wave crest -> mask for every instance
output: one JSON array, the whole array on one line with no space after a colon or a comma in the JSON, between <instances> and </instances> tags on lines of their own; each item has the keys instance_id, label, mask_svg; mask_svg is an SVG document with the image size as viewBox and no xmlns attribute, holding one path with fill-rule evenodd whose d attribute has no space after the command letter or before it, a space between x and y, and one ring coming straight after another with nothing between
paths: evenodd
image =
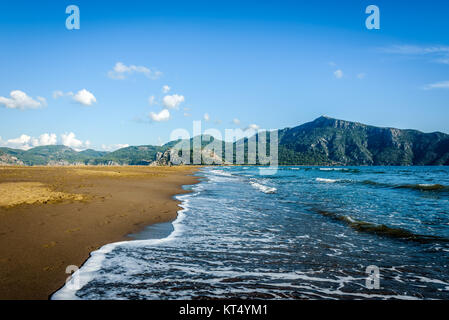
<instances>
[{"instance_id":1,"label":"wave crest","mask_svg":"<svg viewBox=\"0 0 449 320\"><path fill-rule=\"evenodd\" d=\"M329 183L334 183L340 181L336 179L335 179L319 178L314 179L318 182Z\"/></svg>"},{"instance_id":2,"label":"wave crest","mask_svg":"<svg viewBox=\"0 0 449 320\"><path fill-rule=\"evenodd\" d=\"M273 187L270 187L266 186L254 181L250 181L251 186L252 186L257 189L263 192L263 193L270 194L276 193L277 189Z\"/></svg>"},{"instance_id":3,"label":"wave crest","mask_svg":"<svg viewBox=\"0 0 449 320\"><path fill-rule=\"evenodd\" d=\"M396 228L387 226L383 224L377 224L369 222L363 221L359 221L354 219L348 215L340 215L336 213L320 209L312 208L312 212L313 211L327 217L329 217L337 221L343 222L353 229L360 232L369 233L387 237L394 238L422 243L444 242L445 243L449 242L449 239L437 236L416 234L410 231L400 228Z\"/></svg>"},{"instance_id":4,"label":"wave crest","mask_svg":"<svg viewBox=\"0 0 449 320\"><path fill-rule=\"evenodd\" d=\"M448 191L449 189L449 187L439 184L405 184L403 185L399 185L394 187L394 188L399 189L409 189L423 191L444 191L444 190Z\"/></svg>"}]
</instances>

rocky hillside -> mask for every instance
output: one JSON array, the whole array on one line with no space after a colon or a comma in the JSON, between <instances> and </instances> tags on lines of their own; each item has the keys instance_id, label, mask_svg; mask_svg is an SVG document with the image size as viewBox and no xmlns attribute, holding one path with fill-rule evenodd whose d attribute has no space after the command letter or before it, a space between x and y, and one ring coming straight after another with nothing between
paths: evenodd
<instances>
[{"instance_id":1,"label":"rocky hillside","mask_svg":"<svg viewBox=\"0 0 449 320\"><path fill-rule=\"evenodd\" d=\"M16 157L8 153L1 150L0 151L0 165L24 165L24 163Z\"/></svg>"},{"instance_id":2,"label":"rocky hillside","mask_svg":"<svg viewBox=\"0 0 449 320\"><path fill-rule=\"evenodd\" d=\"M322 116L313 121L296 127L279 130L279 164L284 165L449 165L449 135L440 132L424 133L414 130L406 130L376 127ZM42 146L25 151L7 148L0 148L0 165L57 165L78 164L101 165L168 165L184 163L177 151L172 148L181 141L177 140L168 143L162 146L132 146L111 152L104 152L92 150L86 150L79 152L64 146ZM225 146L234 148L234 157L237 144L225 143L221 141L223 153L219 155L206 146L214 139L209 136L203 136L201 147L202 159L219 160L224 157ZM193 148L193 140L182 140ZM245 160L248 156L246 142L245 144Z\"/></svg>"},{"instance_id":3,"label":"rocky hillside","mask_svg":"<svg viewBox=\"0 0 449 320\"><path fill-rule=\"evenodd\" d=\"M414 130L404 130L392 128L382 128L349 121L339 120L323 116L311 122L292 128L287 128L279 131L280 147L280 164L328 164L351 165L449 165L449 135L438 132L430 133L424 133Z\"/></svg>"}]
</instances>

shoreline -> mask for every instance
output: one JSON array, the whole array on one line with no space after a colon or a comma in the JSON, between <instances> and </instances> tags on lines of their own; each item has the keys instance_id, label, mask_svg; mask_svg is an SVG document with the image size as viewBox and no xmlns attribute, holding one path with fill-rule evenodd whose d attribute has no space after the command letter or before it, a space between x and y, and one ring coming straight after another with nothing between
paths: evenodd
<instances>
[{"instance_id":1,"label":"shoreline","mask_svg":"<svg viewBox=\"0 0 449 320\"><path fill-rule=\"evenodd\" d=\"M160 222L147 226L141 231L134 234L135 235L146 233L145 229L160 224L170 224L172 228L171 232L162 237L135 239L109 243L92 252L80 267L77 280L72 277L68 283L73 286L75 280L77 283L81 288L90 282L93 278L89 275L93 272L97 272L101 267L106 255L118 247L129 245L134 247L139 244L143 244L146 247L172 240L177 237L180 231L177 227L185 217L184 211L188 211L188 200L180 199L185 197L193 191L189 190L189 192L175 195L174 194L173 199L179 202L176 218L170 221L164 222ZM75 295L79 289L74 289L66 287L64 284L49 296L49 300L76 300L80 299Z\"/></svg>"},{"instance_id":2,"label":"shoreline","mask_svg":"<svg viewBox=\"0 0 449 320\"><path fill-rule=\"evenodd\" d=\"M101 267L101 263L104 259L106 254L110 252L120 245L125 245L128 243L134 243L145 242L146 245L152 245L148 242L156 243L154 242L160 243L176 237L177 229L175 225L185 218L184 212L188 210L188 205L186 205L186 200L180 199L193 192L194 191L184 189L185 186L193 186L198 183L200 183L203 177L197 176L198 180L195 184L181 185L182 189L186 192L176 194L171 197L178 203L178 208L175 218L171 220L158 222L143 227L142 230L128 234L125 236L127 240L120 241L106 244L96 250L91 252L86 260L80 265L79 270L80 271L88 269L87 273L89 273L98 270L99 266ZM76 295L77 289L74 290L65 288L65 283L48 296L48 300L76 300L80 299ZM170 225L170 231L161 237L159 236L154 237L154 229L151 227L155 227L159 225ZM90 277L82 273L80 273L78 280L82 287L92 280ZM73 276L69 283L73 285Z\"/></svg>"},{"instance_id":3,"label":"shoreline","mask_svg":"<svg viewBox=\"0 0 449 320\"><path fill-rule=\"evenodd\" d=\"M0 259L0 299L49 299L53 293L63 287L67 276L66 267L72 265L81 267L90 257L90 253L110 243L134 240L128 235L142 232L148 225L176 220L181 202L174 197L191 192L182 188L186 185L192 185L200 182L201 177L192 176L200 169L196 166L180 166L178 167L111 167L101 168L43 167L23 168L2 167L0 171L0 186L5 183L40 182L59 193L70 194L81 194L85 196L82 201L72 199L38 202L31 204L24 203L10 207L0 206L0 245L3 253Z\"/></svg>"}]
</instances>

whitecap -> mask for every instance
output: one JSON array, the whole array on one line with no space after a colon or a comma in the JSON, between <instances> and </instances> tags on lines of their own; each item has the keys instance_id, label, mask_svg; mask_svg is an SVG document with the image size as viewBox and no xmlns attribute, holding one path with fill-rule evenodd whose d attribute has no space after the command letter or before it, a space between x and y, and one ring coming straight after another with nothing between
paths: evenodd
<instances>
[{"instance_id":1,"label":"whitecap","mask_svg":"<svg viewBox=\"0 0 449 320\"><path fill-rule=\"evenodd\" d=\"M95 251L91 252L90 256L86 262L82 265L80 269L73 273L69 280L67 280L65 285L53 294L50 298L52 300L76 300L81 299L75 294L80 290L97 276L102 267L103 263L106 258L107 254L111 252L118 247L123 246L156 246L174 240L182 234L183 230L182 222L185 217L185 213L189 208L189 198L196 193L189 193L191 194L179 195L175 197L178 200L183 202L179 205L182 209L178 211L177 218L172 222L173 230L170 235L165 238L159 239L124 241L107 244Z\"/></svg>"},{"instance_id":2,"label":"whitecap","mask_svg":"<svg viewBox=\"0 0 449 320\"><path fill-rule=\"evenodd\" d=\"M233 175L230 173L223 170L210 170L209 172L214 174L228 177L232 177Z\"/></svg>"},{"instance_id":3,"label":"whitecap","mask_svg":"<svg viewBox=\"0 0 449 320\"><path fill-rule=\"evenodd\" d=\"M332 179L320 178L316 178L316 181L320 182L329 183L334 183L338 181L339 180Z\"/></svg>"},{"instance_id":4,"label":"whitecap","mask_svg":"<svg viewBox=\"0 0 449 320\"><path fill-rule=\"evenodd\" d=\"M255 188L263 192L263 193L270 194L274 193L278 190L277 189L273 187L269 187L253 181L250 181L250 184Z\"/></svg>"}]
</instances>

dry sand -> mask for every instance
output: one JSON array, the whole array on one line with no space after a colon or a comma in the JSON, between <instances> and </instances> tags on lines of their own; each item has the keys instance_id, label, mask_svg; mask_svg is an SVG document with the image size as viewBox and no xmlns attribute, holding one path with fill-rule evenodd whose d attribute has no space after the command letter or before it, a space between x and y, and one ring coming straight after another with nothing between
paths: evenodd
<instances>
[{"instance_id":1,"label":"dry sand","mask_svg":"<svg viewBox=\"0 0 449 320\"><path fill-rule=\"evenodd\" d=\"M180 186L196 183L198 179L192 176L198 167L186 166L177 167L0 167L0 299L48 299L49 295L62 286L69 275L65 273L66 267L70 265L80 266L88 257L90 252L108 243L124 240L131 240L125 235L139 231L149 224L174 220L177 214L178 204L172 197L185 192Z\"/></svg>"}]
</instances>

